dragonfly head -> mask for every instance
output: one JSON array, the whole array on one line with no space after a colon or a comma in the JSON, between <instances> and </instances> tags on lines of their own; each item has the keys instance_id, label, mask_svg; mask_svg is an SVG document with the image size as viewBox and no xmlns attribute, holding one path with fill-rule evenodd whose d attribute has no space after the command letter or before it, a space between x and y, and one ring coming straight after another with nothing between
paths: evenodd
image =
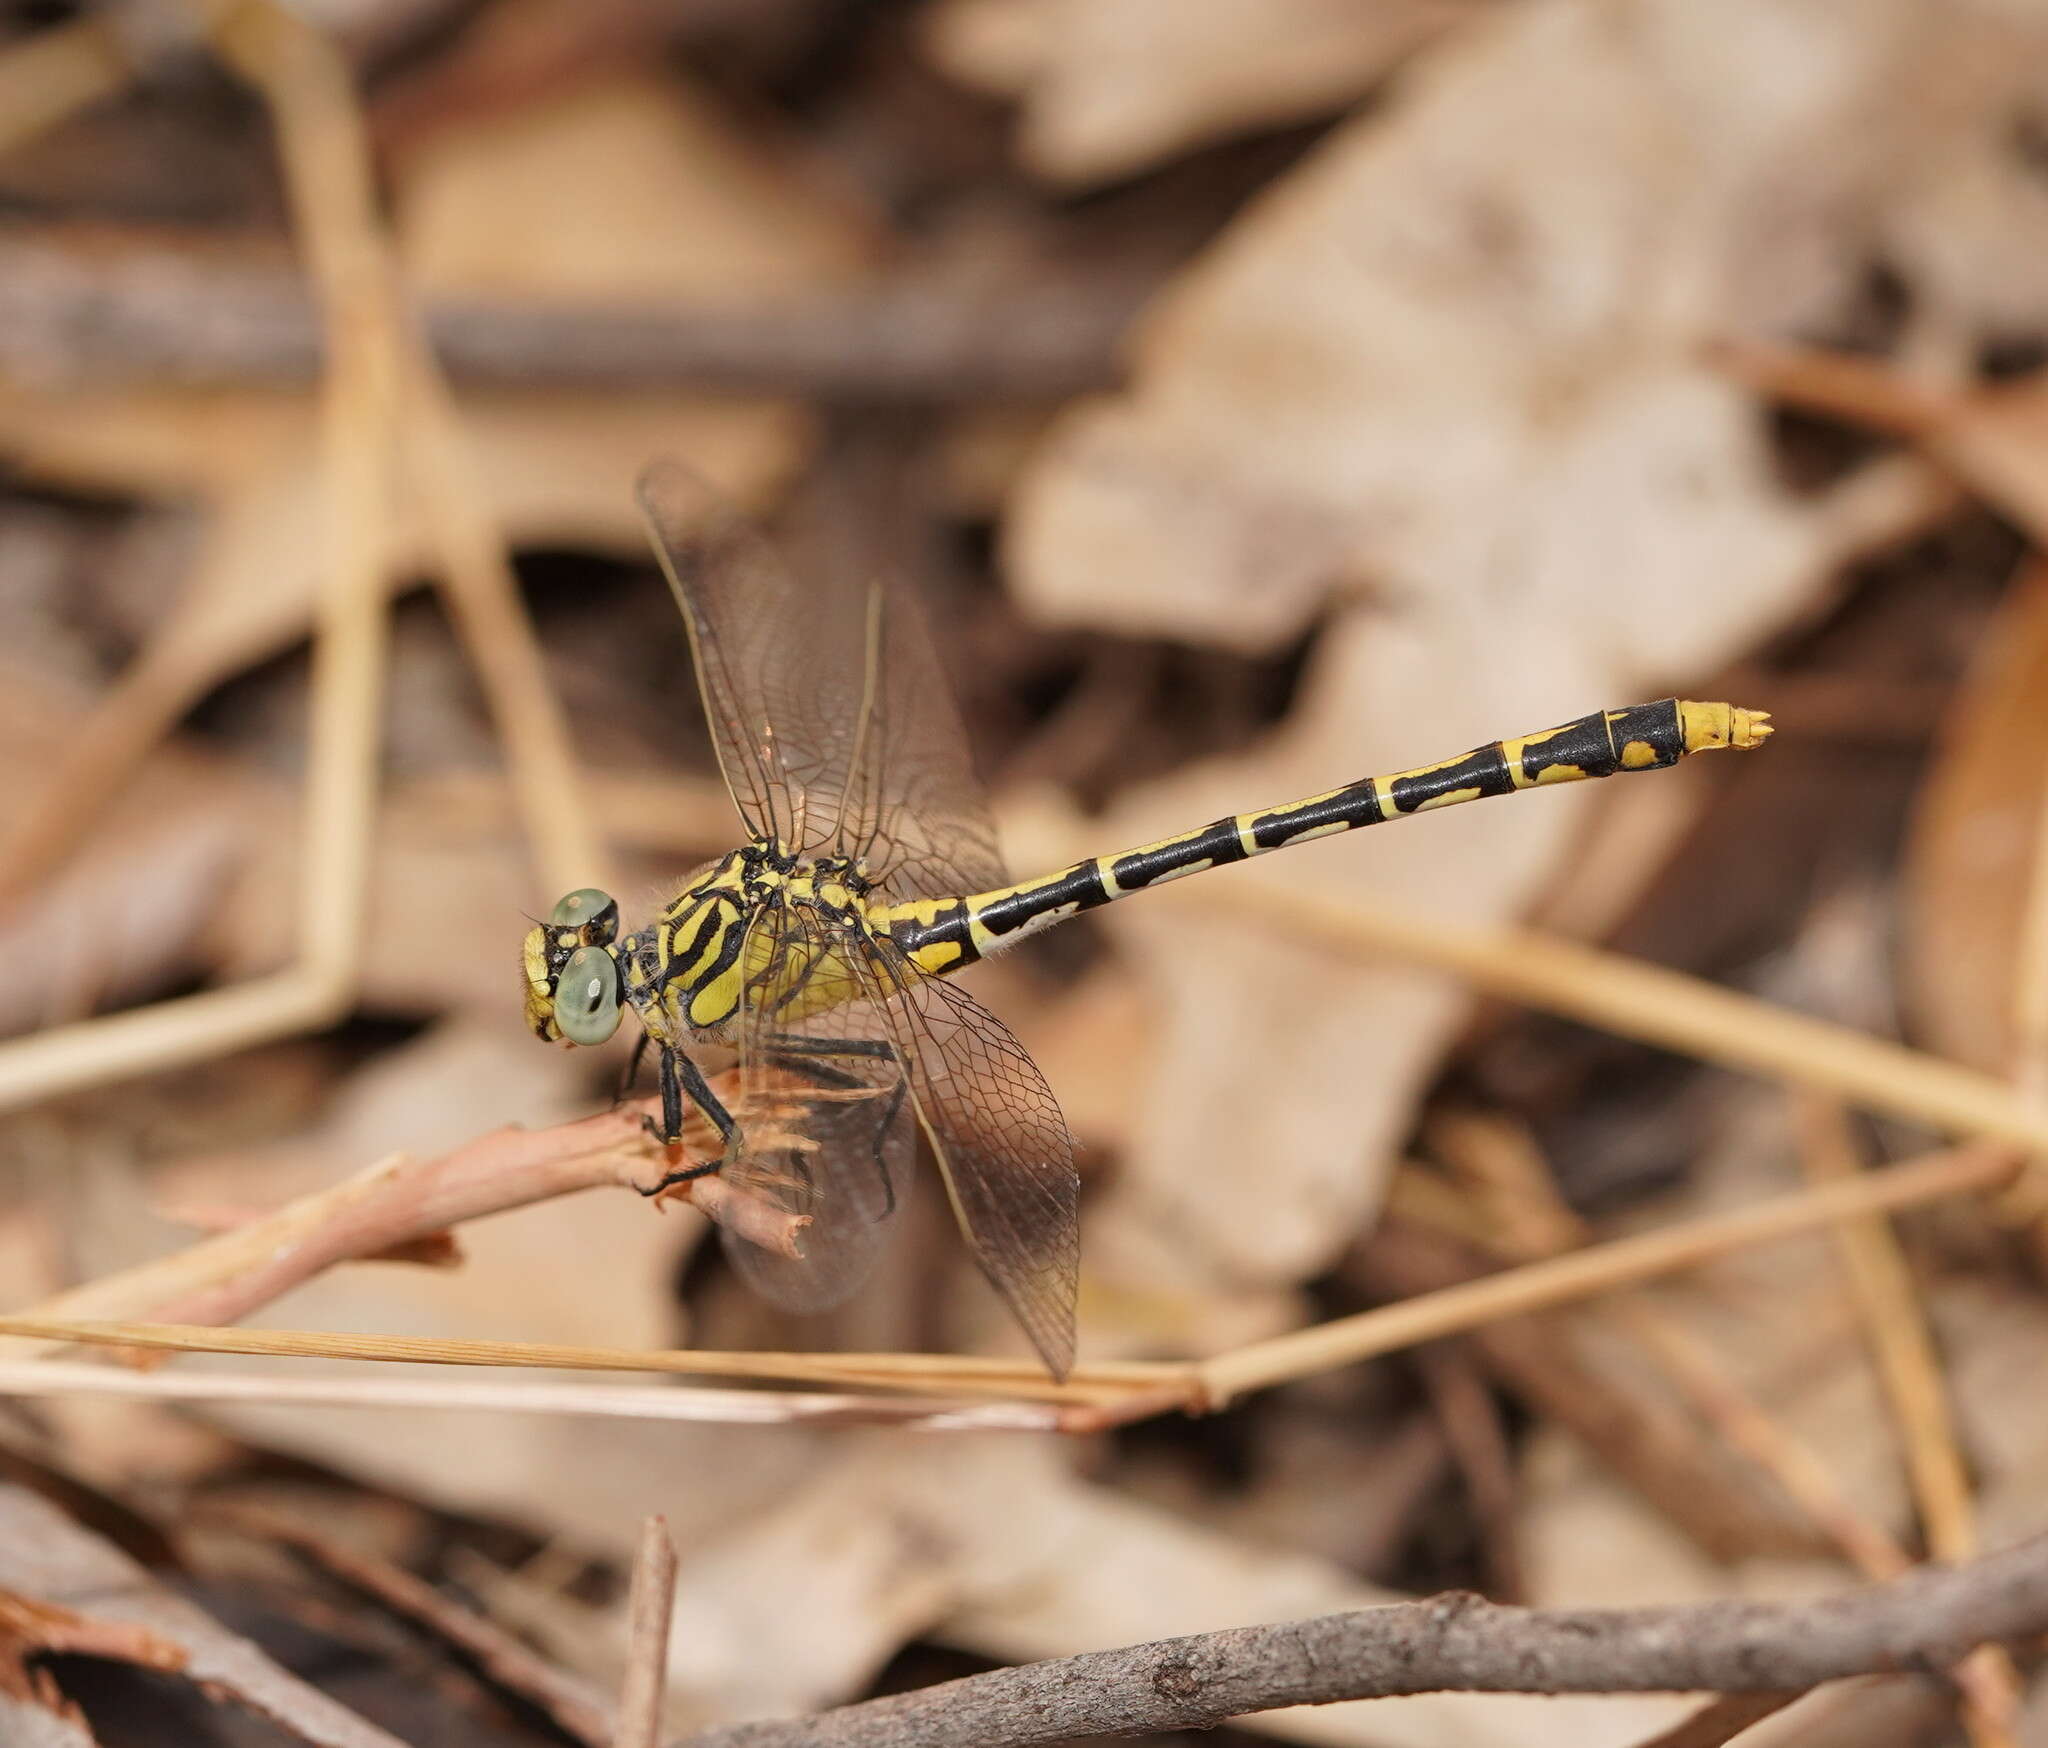
<instances>
[{"instance_id":1,"label":"dragonfly head","mask_svg":"<svg viewBox=\"0 0 2048 1748\"><path fill-rule=\"evenodd\" d=\"M583 888L562 897L545 923L536 923L524 939L523 958L526 981L525 1008L529 1026L543 1041L588 1045L602 1044L618 1029L622 1009L622 977L614 945L620 915L615 900L596 888Z\"/></svg>"}]
</instances>

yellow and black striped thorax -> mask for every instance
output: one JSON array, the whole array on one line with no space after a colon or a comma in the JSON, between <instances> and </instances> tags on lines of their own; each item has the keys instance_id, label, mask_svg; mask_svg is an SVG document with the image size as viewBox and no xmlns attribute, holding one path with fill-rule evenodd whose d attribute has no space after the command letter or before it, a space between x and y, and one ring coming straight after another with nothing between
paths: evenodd
<instances>
[{"instance_id":1,"label":"yellow and black striped thorax","mask_svg":"<svg viewBox=\"0 0 2048 1748\"><path fill-rule=\"evenodd\" d=\"M893 905L878 917L918 968L940 976L1057 921L1173 879L1315 839L1440 807L1521 790L1670 766L1689 753L1722 746L1752 747L1770 733L1767 717L1726 705L1673 699L1593 713L1539 733L1486 744L1454 759L1392 775L1368 777L1288 806L1218 819L1198 830L1122 853L1082 861L1047 877L982 894Z\"/></svg>"},{"instance_id":2,"label":"yellow and black striped thorax","mask_svg":"<svg viewBox=\"0 0 2048 1748\"><path fill-rule=\"evenodd\" d=\"M845 857L795 858L770 840L754 840L697 872L649 927L619 942L625 995L652 1034L668 1041L720 1031L742 1012L767 1009L786 1022L830 1008L863 993L851 956L871 926L868 904L869 883L862 865ZM800 909L806 927L782 928L770 913Z\"/></svg>"}]
</instances>

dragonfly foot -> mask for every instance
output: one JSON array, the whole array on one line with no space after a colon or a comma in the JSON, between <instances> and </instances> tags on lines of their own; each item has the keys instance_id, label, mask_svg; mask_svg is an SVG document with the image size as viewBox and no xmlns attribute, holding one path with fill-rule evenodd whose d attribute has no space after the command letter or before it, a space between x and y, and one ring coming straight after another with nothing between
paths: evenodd
<instances>
[{"instance_id":1,"label":"dragonfly foot","mask_svg":"<svg viewBox=\"0 0 2048 1748\"><path fill-rule=\"evenodd\" d=\"M643 1197L655 1198L676 1185L715 1174L721 1170L724 1160L719 1160L673 1169L667 1172L652 1186L639 1189Z\"/></svg>"}]
</instances>

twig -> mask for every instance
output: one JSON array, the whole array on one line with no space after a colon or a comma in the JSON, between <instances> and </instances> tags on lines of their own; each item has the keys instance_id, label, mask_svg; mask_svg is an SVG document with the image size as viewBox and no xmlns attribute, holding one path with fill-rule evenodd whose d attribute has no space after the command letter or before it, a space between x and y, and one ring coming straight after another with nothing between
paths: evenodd
<instances>
[{"instance_id":1,"label":"twig","mask_svg":"<svg viewBox=\"0 0 2048 1748\"><path fill-rule=\"evenodd\" d=\"M1644 1234L1261 1343L1203 1362L1101 1362L1077 1368L1065 1384L1055 1384L1032 1362L922 1354L790 1354L626 1349L287 1330L225 1330L185 1325L38 1315L0 1316L0 1334L47 1344L74 1343L147 1349L750 1377L933 1394L1022 1397L1071 1405L1059 1419L1063 1430L1084 1431L1164 1412L1217 1406L1236 1394L1675 1270L1720 1253L1870 1212L1999 1187L2017 1167L2003 1151L1962 1150L1872 1172L1854 1182L1808 1190L1662 1232ZM186 1278L176 1259L166 1259L51 1302L140 1298ZM248 1226L191 1247L214 1258L200 1274L231 1297L246 1297L234 1266L252 1244ZM532 1136L509 1130L471 1147L532 1143L546 1170L559 1170L560 1130ZM386 1234L380 1229L356 1238L369 1251L387 1248ZM567 1126L568 1130L624 1122L622 1113Z\"/></svg>"},{"instance_id":2,"label":"twig","mask_svg":"<svg viewBox=\"0 0 2048 1748\"><path fill-rule=\"evenodd\" d=\"M657 1748L660 1739L677 1566L676 1551L664 1518L656 1514L645 1519L633 1570L629 1606L629 1658L619 1708L616 1748Z\"/></svg>"},{"instance_id":3,"label":"twig","mask_svg":"<svg viewBox=\"0 0 2048 1748\"><path fill-rule=\"evenodd\" d=\"M1956 1195L1995 1190L2010 1181L2018 1167L2006 1149L1963 1148L1866 1174L1856 1182L1822 1186L1661 1230L1640 1234L1253 1344L1200 1363L1197 1369L1212 1406L1240 1394L1523 1312L1543 1309L1684 1268L1709 1257L1863 1214Z\"/></svg>"},{"instance_id":4,"label":"twig","mask_svg":"<svg viewBox=\"0 0 2048 1748\"><path fill-rule=\"evenodd\" d=\"M1057 399L1114 383L1120 336L1158 282L1158 269L1135 263L1089 272L1064 271L971 286L914 265L854 287L745 305L569 307L446 298L423 306L423 324L435 357L460 382L645 390L685 385L738 394L790 394L862 404ZM87 253L50 242L10 241L0 249L0 367L37 383L157 380L198 388L309 380L322 348L303 290L285 273L139 245Z\"/></svg>"},{"instance_id":5,"label":"twig","mask_svg":"<svg viewBox=\"0 0 2048 1748\"><path fill-rule=\"evenodd\" d=\"M96 1395L156 1400L410 1409L425 1408L738 1425L812 1425L885 1426L915 1432L1067 1432L1068 1409L1041 1403L954 1401L811 1392L594 1385L312 1378L266 1372L127 1372L102 1366L46 1361L0 1362L0 1397Z\"/></svg>"},{"instance_id":6,"label":"twig","mask_svg":"<svg viewBox=\"0 0 2048 1748\"><path fill-rule=\"evenodd\" d=\"M1815 1552L1815 1538L1728 1464L1718 1444L1700 1437L1696 1421L1654 1392L1644 1390L1578 1322L1555 1312L1506 1316L1473 1328L1468 1339L1495 1378L1544 1423L1564 1430L1714 1561L1725 1562L1761 1554L1795 1556ZM1484 1252L1419 1225L1388 1223L1357 1255L1356 1272L1371 1289L1407 1303L1486 1276Z\"/></svg>"},{"instance_id":7,"label":"twig","mask_svg":"<svg viewBox=\"0 0 2048 1748\"><path fill-rule=\"evenodd\" d=\"M1788 1691L1873 1671L1945 1667L1979 1644L2015 1639L2048 1629L2048 1535L1959 1569L1926 1568L1890 1583L1807 1603L1726 1602L1633 1610L1539 1611L1493 1605L1466 1595L1200 1635L1005 1669L798 1719L750 1723L691 1736L679 1748L1010 1748L1080 1736L1198 1728L1273 1708L1449 1690L1516 1693Z\"/></svg>"},{"instance_id":8,"label":"twig","mask_svg":"<svg viewBox=\"0 0 2048 1748\"><path fill-rule=\"evenodd\" d=\"M1936 435L1959 415L1965 397L1915 380L1882 361L1839 351L1781 345L1750 339L1729 339L1712 347L1711 358L1738 380L1786 404L1895 436L1922 439Z\"/></svg>"},{"instance_id":9,"label":"twig","mask_svg":"<svg viewBox=\"0 0 2048 1748\"><path fill-rule=\"evenodd\" d=\"M1978 1551L1974 1504L1949 1409L1941 1368L1907 1260L1894 1232L1881 1215L1840 1223L1834 1235L1902 1445L1916 1505L1934 1557L1949 1561L1964 1560ZM2005 1653L1994 1646L1968 1660L1971 1700L1964 1719L1975 1748L2010 1748L2021 1691L2019 1677ZM1797 1102L1801 1158L1811 1182L1855 1181L1866 1169L1842 1107L1833 1101L1808 1094Z\"/></svg>"},{"instance_id":10,"label":"twig","mask_svg":"<svg viewBox=\"0 0 2048 1748\"><path fill-rule=\"evenodd\" d=\"M93 1364L40 1360L0 1362L0 1398L105 1396L144 1400L473 1411L745 1425L885 1426L915 1432L1065 1432L1067 1411L1053 1404L955 1401L807 1392L566 1383L483 1382L370 1378L331 1379L267 1372L179 1371L134 1372Z\"/></svg>"},{"instance_id":11,"label":"twig","mask_svg":"<svg viewBox=\"0 0 2048 1748\"><path fill-rule=\"evenodd\" d=\"M1477 1531L1487 1589L1495 1600L1518 1601L1527 1597L1519 1535L1518 1492L1513 1456L1497 1402L1468 1347L1454 1344L1429 1344L1417 1355L1422 1381L1464 1485Z\"/></svg>"},{"instance_id":12,"label":"twig","mask_svg":"<svg viewBox=\"0 0 2048 1748\"><path fill-rule=\"evenodd\" d=\"M604 1748L611 1739L612 1709L606 1698L580 1678L543 1659L512 1634L398 1565L358 1552L284 1514L254 1506L200 1502L199 1517L256 1539L280 1543L400 1618L421 1627L452 1646L494 1684L539 1706L567 1733L592 1748Z\"/></svg>"},{"instance_id":13,"label":"twig","mask_svg":"<svg viewBox=\"0 0 2048 1748\"><path fill-rule=\"evenodd\" d=\"M1727 1444L1754 1462L1823 1531L1866 1579L1883 1580L1901 1575L1913 1565L1907 1552L1885 1529L1856 1510L1831 1471L1810 1446L1787 1431L1727 1375L1713 1353L1682 1325L1640 1297L1629 1295L1617 1302L1627 1330L1660 1362L1669 1378Z\"/></svg>"},{"instance_id":14,"label":"twig","mask_svg":"<svg viewBox=\"0 0 2048 1748\"><path fill-rule=\"evenodd\" d=\"M179 1251L94 1280L28 1307L28 1314L45 1318L117 1318L149 1315L172 1321L229 1323L238 1320L339 1262L373 1256L445 1231L466 1220L598 1186L637 1186L659 1172L638 1119L649 1104L639 1103L546 1130L498 1130L426 1162L395 1157Z\"/></svg>"},{"instance_id":15,"label":"twig","mask_svg":"<svg viewBox=\"0 0 2048 1748\"><path fill-rule=\"evenodd\" d=\"M279 974L244 985L49 1030L0 1048L0 1109L134 1074L200 1061L275 1036L328 1023L347 1007L358 965L375 791L385 637L385 571L393 519L389 463L394 450L398 318L391 286L362 239L374 231L374 201L343 71L313 33L269 0L233 0L205 12L215 48L261 91L274 119L295 221L316 290L329 361L321 396L322 549L327 556L317 610L304 834L307 874L302 891L298 963Z\"/></svg>"},{"instance_id":16,"label":"twig","mask_svg":"<svg viewBox=\"0 0 2048 1748\"><path fill-rule=\"evenodd\" d=\"M55 1319L10 1314L0 1318L0 1334L52 1345L74 1344L171 1352L199 1352L561 1370L612 1371L816 1382L933 1395L1021 1397L1064 1403L1121 1402L1135 1390L1159 1392L1149 1411L1191 1404L1190 1367L1184 1364L1125 1361L1076 1368L1063 1385L1052 1382L1034 1362L1008 1362L916 1353L798 1353L644 1349L301 1330L233 1329L156 1322Z\"/></svg>"}]
</instances>

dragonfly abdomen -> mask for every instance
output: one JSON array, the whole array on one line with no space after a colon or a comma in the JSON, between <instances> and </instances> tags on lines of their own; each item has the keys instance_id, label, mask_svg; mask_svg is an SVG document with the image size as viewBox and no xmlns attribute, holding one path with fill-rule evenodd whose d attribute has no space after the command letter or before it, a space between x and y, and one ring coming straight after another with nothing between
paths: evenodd
<instances>
[{"instance_id":1,"label":"dragonfly abdomen","mask_svg":"<svg viewBox=\"0 0 2048 1748\"><path fill-rule=\"evenodd\" d=\"M1753 748L1771 733L1768 715L1729 705L1671 699L1593 713L1536 734L1495 741L1438 764L1360 780L1289 805L1220 819L1193 832L1073 865L1050 876L979 894L890 905L878 918L919 969L940 976L1057 921L1173 879L1326 836L1441 807L1532 788L1667 767L1690 753L1721 747Z\"/></svg>"}]
</instances>

